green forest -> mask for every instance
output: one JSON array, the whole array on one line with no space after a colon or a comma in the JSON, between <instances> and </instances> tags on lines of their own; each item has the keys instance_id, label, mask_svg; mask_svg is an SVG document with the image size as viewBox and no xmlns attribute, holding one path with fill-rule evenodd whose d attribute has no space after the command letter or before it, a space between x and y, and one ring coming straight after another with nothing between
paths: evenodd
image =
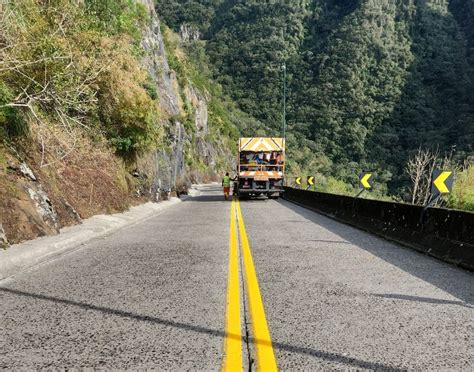
<instances>
[{"instance_id":1,"label":"green forest","mask_svg":"<svg viewBox=\"0 0 474 372\"><path fill-rule=\"evenodd\" d=\"M377 196L414 201L411 168L422 155L427 155L436 167L452 168L457 171L457 190L449 202L455 207L474 209L474 173L472 169L474 148L474 4L469 0L289 0L285 1L187 0L157 0L157 13L177 33L185 26L199 33L199 40L190 41L187 45L200 44L204 48L214 77L241 110L255 118L259 124L239 129L246 135L280 135L282 126L283 65L287 66L288 99L287 104L287 133L290 170L292 174L316 174L320 181L318 187L333 192L352 193L360 172L370 170L377 174Z\"/></svg>"},{"instance_id":2,"label":"green forest","mask_svg":"<svg viewBox=\"0 0 474 372\"><path fill-rule=\"evenodd\" d=\"M98 213L119 211L173 189L175 193L193 183L217 180L222 172L232 170L238 136L282 136L284 85L286 89L287 182L291 186L295 176L316 176L315 190L348 195L358 194L358 176L367 170L375 174L375 189L362 197L425 204L430 196L431 170L438 168L455 171L454 192L437 205L474 211L474 5L472 0L263 0L117 0L51 1L22 0L0 3L0 214L18 213L2 222L15 242L41 233L22 229L36 212L25 211L23 202L30 199L27 189L45 193L57 210L61 227L74 223L75 211L84 218ZM21 172L25 165L32 169L35 180Z\"/></svg>"}]
</instances>

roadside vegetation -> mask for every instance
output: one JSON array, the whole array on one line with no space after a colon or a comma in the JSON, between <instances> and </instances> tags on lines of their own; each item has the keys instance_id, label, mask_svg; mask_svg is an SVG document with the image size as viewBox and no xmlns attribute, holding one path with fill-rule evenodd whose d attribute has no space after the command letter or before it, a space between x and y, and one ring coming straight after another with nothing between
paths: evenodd
<instances>
[{"instance_id":1,"label":"roadside vegetation","mask_svg":"<svg viewBox=\"0 0 474 372\"><path fill-rule=\"evenodd\" d=\"M41 166L63 157L74 150L80 141L80 136L85 133L93 139L105 138L121 157L132 158L156 145L160 139L158 98L146 90L147 73L139 63L141 29L147 20L147 13L142 5L130 0L116 0L105 3L97 0L86 0L82 6L66 0L40 4L32 0L22 0L3 4L1 9L0 72L0 125L2 129L2 137L11 140L31 136L41 147L42 155ZM61 139L55 137L54 129L59 127L64 135Z\"/></svg>"},{"instance_id":2,"label":"roadside vegetation","mask_svg":"<svg viewBox=\"0 0 474 372\"><path fill-rule=\"evenodd\" d=\"M377 190L365 196L421 203L418 198L413 199L414 185L406 168L421 146L424 150L452 154L452 168L456 173L456 188L447 205L457 208L469 209L472 186L468 181L474 147L474 70L472 21L474 14L468 0L411 2L375 1L293 0L282 2L238 2L227 0L204 1L196 0L157 0L157 8L169 26L178 31L182 28L191 29L203 39L213 75L241 110L254 117L260 124L241 130L248 135L280 135L282 126L283 64L287 66L288 87L287 122L288 171L290 176L319 175L319 189L330 192L353 194L357 190L358 174L368 170L376 174Z\"/></svg>"},{"instance_id":3,"label":"roadside vegetation","mask_svg":"<svg viewBox=\"0 0 474 372\"><path fill-rule=\"evenodd\" d=\"M148 74L141 64L140 42L143 28L148 20L148 14L143 5L131 0L87 0L78 3L66 0L43 2L32 0L20 0L0 3L0 221L11 243L54 232L60 226L67 226L98 213L121 211L136 202L132 194L137 182L128 172L134 162L163 141L163 131L158 97L147 88ZM48 210L48 217L39 215L34 205L41 199ZM29 166L31 176L25 176L20 169Z\"/></svg>"},{"instance_id":4,"label":"roadside vegetation","mask_svg":"<svg viewBox=\"0 0 474 372\"><path fill-rule=\"evenodd\" d=\"M238 137L237 123L249 119L223 93L221 87L212 81L202 44L185 45L175 33L163 26L168 61L178 81L176 88L183 103L179 114L172 118L161 103L157 76L151 76L144 58L157 51L144 49L143 38L151 22L149 10L140 2L133 0L86 0L79 2L64 0L41 2L33 0L21 0L0 3L0 222L10 242L16 242L53 232L56 227L43 229L41 217L37 218L32 193L44 195L58 226L66 226L98 213L121 211L133 204L142 202L189 182L214 179L218 171L230 168L234 146ZM177 147L174 128L177 122L184 124L183 146ZM196 96L209 113L199 121L196 115L199 103ZM21 173L22 164L28 165L35 179ZM161 74L161 66L156 66L156 74ZM179 160L184 148L184 164ZM207 127L198 129L198 122Z\"/></svg>"}]
</instances>

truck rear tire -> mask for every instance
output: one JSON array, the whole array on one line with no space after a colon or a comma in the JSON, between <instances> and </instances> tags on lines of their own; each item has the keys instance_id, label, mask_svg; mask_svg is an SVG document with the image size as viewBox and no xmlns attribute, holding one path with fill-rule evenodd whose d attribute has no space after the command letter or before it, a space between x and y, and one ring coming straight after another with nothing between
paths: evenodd
<instances>
[{"instance_id":1,"label":"truck rear tire","mask_svg":"<svg viewBox=\"0 0 474 372\"><path fill-rule=\"evenodd\" d=\"M250 197L246 194L242 193L238 193L237 196L239 200L245 200L249 198Z\"/></svg>"}]
</instances>

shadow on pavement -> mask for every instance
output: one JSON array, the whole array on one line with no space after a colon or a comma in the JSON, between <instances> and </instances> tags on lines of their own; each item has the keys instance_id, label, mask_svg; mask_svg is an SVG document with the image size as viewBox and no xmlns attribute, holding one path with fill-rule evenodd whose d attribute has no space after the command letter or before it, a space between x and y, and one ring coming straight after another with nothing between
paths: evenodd
<instances>
[{"instance_id":1,"label":"shadow on pavement","mask_svg":"<svg viewBox=\"0 0 474 372\"><path fill-rule=\"evenodd\" d=\"M221 189L220 191L219 189L219 193L214 193L206 195L201 195L190 197L185 198L184 201L187 202L216 202L220 201L225 202L230 202L232 201L232 197L230 197L226 200L225 201L224 196ZM244 199L240 199L238 200L242 203L253 202L266 202L270 199L259 197L261 198Z\"/></svg>"},{"instance_id":2,"label":"shadow on pavement","mask_svg":"<svg viewBox=\"0 0 474 372\"><path fill-rule=\"evenodd\" d=\"M393 242L390 242L394 249L387 249L387 242L383 238L369 233L325 216L315 211L294 204L283 199L279 203L307 220L312 222L332 232L351 244L366 251L403 270L435 286L459 299L464 303L468 305L474 305L474 274L462 269L427 256L410 248L404 247ZM420 302L427 302L426 299L418 298ZM371 236L371 240L366 238ZM384 241L384 245L379 243ZM405 254L400 254L401 250Z\"/></svg>"},{"instance_id":3,"label":"shadow on pavement","mask_svg":"<svg viewBox=\"0 0 474 372\"><path fill-rule=\"evenodd\" d=\"M223 194L214 194L210 195L201 195L187 198L183 201L188 202L224 202L226 201L224 198ZM231 199L226 200L231 203Z\"/></svg>"},{"instance_id":4,"label":"shadow on pavement","mask_svg":"<svg viewBox=\"0 0 474 372\"><path fill-rule=\"evenodd\" d=\"M232 338L241 339L246 343L248 338L230 334L226 335L225 332L200 326L167 320L151 316L136 314L131 312L80 302L45 295L26 292L13 289L0 287L0 291L13 295L32 298L70 306L78 307L83 309L96 311L115 316L172 327L188 331L200 333L223 338L227 336ZM380 370L401 371L406 369L399 369L379 363L366 361L338 354L297 346L277 342L273 342L273 347L282 350L294 353L302 354L350 366L375 370ZM250 338L251 341L262 344L268 344L268 342Z\"/></svg>"},{"instance_id":5,"label":"shadow on pavement","mask_svg":"<svg viewBox=\"0 0 474 372\"><path fill-rule=\"evenodd\" d=\"M370 294L373 296L381 298L392 299L412 301L417 302L421 302L437 304L448 304L457 305L470 308L474 308L474 306L465 303L461 301L457 301L438 299L426 297L415 296L399 294Z\"/></svg>"},{"instance_id":6,"label":"shadow on pavement","mask_svg":"<svg viewBox=\"0 0 474 372\"><path fill-rule=\"evenodd\" d=\"M344 244L353 245L353 244L347 241L331 240L330 240L312 239L308 241L315 242L331 243L338 244Z\"/></svg>"}]
</instances>

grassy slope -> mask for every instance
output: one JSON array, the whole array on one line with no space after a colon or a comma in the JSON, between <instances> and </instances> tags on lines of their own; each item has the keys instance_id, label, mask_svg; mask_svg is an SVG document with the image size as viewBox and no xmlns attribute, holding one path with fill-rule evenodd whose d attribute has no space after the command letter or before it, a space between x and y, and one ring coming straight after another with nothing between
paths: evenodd
<instances>
[{"instance_id":1,"label":"grassy slope","mask_svg":"<svg viewBox=\"0 0 474 372\"><path fill-rule=\"evenodd\" d=\"M135 32L146 22L147 16L140 7L127 0L113 0L109 13L99 12L108 19L99 18L96 13L104 3L92 1L87 2L93 8L69 7L67 0L41 10L34 1L22 0L12 5L10 9L15 16L7 19L8 37L0 42L5 45L22 41L16 49L2 56L13 69L0 71L0 221L12 243L51 233L55 231L38 213L28 194L28 189L44 191L49 197L58 216L60 227L77 223L76 211L83 219L98 213L119 211L148 198L154 172L154 153L156 149L168 151L167 123L160 118L159 99L140 61L142 53L139 48L140 34ZM179 118L185 125L190 137L186 144L186 174L192 174L194 179L205 176L209 177L231 167L234 140L239 136L236 124L248 119L224 97L219 86L211 81L209 72L204 68L205 61L200 60L201 45L182 47L177 36L168 32L167 46L170 65L176 70L180 84L179 90L185 104ZM197 133L194 122L195 108L184 93L190 86L207 100L209 115L208 132L201 140L214 151L212 161L200 158L196 147ZM20 174L18 167L24 160L39 179L35 182ZM27 96L20 93L26 88L28 95L38 97L28 105ZM136 168L141 172L139 177L130 176ZM6 107L12 103L25 105L21 107ZM29 85L24 76L35 83ZM19 59L26 63L15 65ZM42 80L45 69L49 73ZM0 13L4 20L7 13Z\"/></svg>"}]
</instances>

